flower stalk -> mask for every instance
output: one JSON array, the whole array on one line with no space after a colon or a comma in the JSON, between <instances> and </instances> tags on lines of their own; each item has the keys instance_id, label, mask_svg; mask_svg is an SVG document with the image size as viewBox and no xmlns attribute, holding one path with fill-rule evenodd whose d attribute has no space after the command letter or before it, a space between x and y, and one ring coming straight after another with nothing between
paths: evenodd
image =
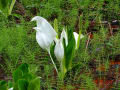
<instances>
[{"instance_id":1,"label":"flower stalk","mask_svg":"<svg viewBox=\"0 0 120 90\"><path fill-rule=\"evenodd\" d=\"M58 70L54 61L50 53L50 51L48 51L49 54L52 62L57 73L58 75Z\"/></svg>"}]
</instances>

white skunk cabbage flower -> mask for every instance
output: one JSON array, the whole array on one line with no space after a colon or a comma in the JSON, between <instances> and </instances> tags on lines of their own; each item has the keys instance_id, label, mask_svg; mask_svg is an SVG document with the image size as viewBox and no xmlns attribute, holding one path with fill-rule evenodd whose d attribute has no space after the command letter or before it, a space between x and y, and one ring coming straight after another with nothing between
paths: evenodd
<instances>
[{"instance_id":1,"label":"white skunk cabbage flower","mask_svg":"<svg viewBox=\"0 0 120 90\"><path fill-rule=\"evenodd\" d=\"M67 35L65 31L65 29L62 30L64 31L62 31L60 39L56 40L56 44L54 52L57 59L59 61L63 60L64 56L64 50L63 41L63 37L65 39L66 47L68 44L68 40Z\"/></svg>"},{"instance_id":2,"label":"white skunk cabbage flower","mask_svg":"<svg viewBox=\"0 0 120 90\"><path fill-rule=\"evenodd\" d=\"M36 30L36 39L38 43L42 49L46 49L48 52L50 49L50 47L53 42L53 41L55 38L57 34L56 32L50 24L49 22L48 24L48 21L42 17L38 16L34 16L36 17L33 17L31 21L36 21L37 23L37 27L32 28Z\"/></svg>"},{"instance_id":3,"label":"white skunk cabbage flower","mask_svg":"<svg viewBox=\"0 0 120 90\"><path fill-rule=\"evenodd\" d=\"M39 28L35 27L37 28L33 28L36 30L36 39L38 43L42 49L45 49L49 51L51 45L55 37L50 36L49 33L47 36L46 33L39 31Z\"/></svg>"},{"instance_id":4,"label":"white skunk cabbage flower","mask_svg":"<svg viewBox=\"0 0 120 90\"><path fill-rule=\"evenodd\" d=\"M64 57L64 51L63 40L64 37L66 46L68 45L68 41L67 32L66 34L65 29L62 30L64 31L62 31L60 39L55 38L57 39L55 40L56 44L54 52L57 59L57 60L61 61ZM76 42L76 48L77 50L77 46L79 34L78 34L75 32L73 32L74 37ZM84 37L81 33L80 38L80 39Z\"/></svg>"},{"instance_id":5,"label":"white skunk cabbage flower","mask_svg":"<svg viewBox=\"0 0 120 90\"><path fill-rule=\"evenodd\" d=\"M12 88L7 89L9 90L13 90L13 86Z\"/></svg>"},{"instance_id":6,"label":"white skunk cabbage flower","mask_svg":"<svg viewBox=\"0 0 120 90\"><path fill-rule=\"evenodd\" d=\"M40 31L44 32L53 36L56 36L58 34L56 32L47 20L42 17L38 16L34 16L36 17L33 17L31 21L36 21L37 23L37 27L38 27Z\"/></svg>"},{"instance_id":7,"label":"white skunk cabbage flower","mask_svg":"<svg viewBox=\"0 0 120 90\"><path fill-rule=\"evenodd\" d=\"M64 49L61 38L56 44L54 52L57 59L59 61L63 60L64 56Z\"/></svg>"},{"instance_id":8,"label":"white skunk cabbage flower","mask_svg":"<svg viewBox=\"0 0 120 90\"><path fill-rule=\"evenodd\" d=\"M73 32L74 37L76 42L76 47L77 49L78 37L80 35L75 32ZM81 39L84 37L81 33L80 38Z\"/></svg>"}]
</instances>

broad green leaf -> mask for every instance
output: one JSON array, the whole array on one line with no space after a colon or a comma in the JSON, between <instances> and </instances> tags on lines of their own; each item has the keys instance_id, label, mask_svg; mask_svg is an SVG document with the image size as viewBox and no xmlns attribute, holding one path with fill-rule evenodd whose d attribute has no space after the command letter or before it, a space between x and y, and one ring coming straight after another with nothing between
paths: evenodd
<instances>
[{"instance_id":1,"label":"broad green leaf","mask_svg":"<svg viewBox=\"0 0 120 90\"><path fill-rule=\"evenodd\" d=\"M38 77L30 81L29 85L27 90L40 90L40 78Z\"/></svg>"},{"instance_id":2,"label":"broad green leaf","mask_svg":"<svg viewBox=\"0 0 120 90\"><path fill-rule=\"evenodd\" d=\"M23 73L24 74L28 73L29 71L28 66L29 65L25 63L21 65L20 64L19 68L19 70L20 68Z\"/></svg>"},{"instance_id":3,"label":"broad green leaf","mask_svg":"<svg viewBox=\"0 0 120 90\"><path fill-rule=\"evenodd\" d=\"M66 45L65 38L63 38L63 42L64 50L64 58L61 63L61 69L60 78L61 76L63 80L64 76L67 71L67 69L65 65L66 65Z\"/></svg>"},{"instance_id":4,"label":"broad green leaf","mask_svg":"<svg viewBox=\"0 0 120 90\"><path fill-rule=\"evenodd\" d=\"M13 83L10 81L8 81L8 88L9 88L13 87Z\"/></svg>"},{"instance_id":5,"label":"broad green leaf","mask_svg":"<svg viewBox=\"0 0 120 90\"><path fill-rule=\"evenodd\" d=\"M26 80L22 79L21 79L19 80L18 81L18 89L21 90L27 90L28 84L29 84Z\"/></svg>"},{"instance_id":6,"label":"broad green leaf","mask_svg":"<svg viewBox=\"0 0 120 90\"><path fill-rule=\"evenodd\" d=\"M14 71L13 74L13 79L15 83L20 79L21 79L23 75L22 70L18 69Z\"/></svg>"},{"instance_id":7,"label":"broad green leaf","mask_svg":"<svg viewBox=\"0 0 120 90\"><path fill-rule=\"evenodd\" d=\"M70 68L71 68L73 56L74 56L75 48L76 43L75 40L73 33L72 29L71 31L70 29L68 32L68 44L66 48L65 55L66 60L65 61L65 66L68 71Z\"/></svg>"},{"instance_id":8,"label":"broad green leaf","mask_svg":"<svg viewBox=\"0 0 120 90\"><path fill-rule=\"evenodd\" d=\"M30 81L34 78L36 77L32 74L28 73L26 74L24 74L22 78L23 79L24 79L29 82Z\"/></svg>"},{"instance_id":9,"label":"broad green leaf","mask_svg":"<svg viewBox=\"0 0 120 90\"><path fill-rule=\"evenodd\" d=\"M62 73L61 74L62 78L64 78L66 72L70 69L71 69L72 61L74 55L76 42L75 41L74 34L73 36L73 32L74 31L70 30L67 32L68 36L68 44L66 47L65 40L66 39L63 39L64 51L64 58L62 62L61 69Z\"/></svg>"},{"instance_id":10,"label":"broad green leaf","mask_svg":"<svg viewBox=\"0 0 120 90\"><path fill-rule=\"evenodd\" d=\"M6 81L0 81L0 90L9 90L7 89L7 85Z\"/></svg>"}]
</instances>

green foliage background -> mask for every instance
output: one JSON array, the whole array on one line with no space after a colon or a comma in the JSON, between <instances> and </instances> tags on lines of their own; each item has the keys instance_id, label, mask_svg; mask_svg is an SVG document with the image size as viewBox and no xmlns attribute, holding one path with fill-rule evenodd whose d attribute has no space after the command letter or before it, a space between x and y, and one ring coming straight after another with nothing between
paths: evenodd
<instances>
[{"instance_id":1,"label":"green foliage background","mask_svg":"<svg viewBox=\"0 0 120 90\"><path fill-rule=\"evenodd\" d=\"M79 64L78 65L80 69L75 72L71 74L67 82L66 88L69 88L74 87L71 82L77 82L74 84L78 84L82 86L82 87L91 88L91 90L95 90L93 89L97 87L91 82L94 79L93 76L86 75L86 72L90 72L90 68L88 67L88 63L95 58L99 66L103 63L105 64L108 69L109 67L109 56L113 56L120 53L120 28L117 33L113 34L115 35L108 38L110 39L107 38L109 33L108 27L104 27L106 26L100 24L101 21L105 21L106 20L110 22L114 20L120 20L120 1L118 0L115 1L111 0L100 0L101 1L95 0L18 0L19 4L16 3L14 8L13 9L12 15L6 18L1 12L0 15L0 55L4 59L2 59L5 63L5 65L1 64L1 66L4 70L7 75L11 75L12 72L16 69L18 65L22 63L26 63L30 64L30 66L31 72L37 75L42 77L41 84L41 88L48 89L53 89L54 86L58 89L59 89L65 85L58 79L60 78L54 79L54 67L53 67L47 52L42 50L37 43L35 37L35 31L32 29L35 25L35 23L29 21L35 16L41 16L45 18L50 22L52 26L55 18L59 21L58 22L59 33L61 32L64 26L71 30L78 32L79 28L79 17L81 14L83 15L82 32L85 36L85 38L80 41L80 47L78 51L76 53L74 58L73 65ZM93 29L97 29L97 32L93 33L94 37L89 44L87 50L86 47L86 43L88 39L87 34L87 30L91 21L94 21L98 23ZM81 74L80 74L81 68L85 71ZM21 11L25 13L26 14L22 15ZM56 87L54 83L58 82ZM0 5L3 9L5 7L1 5ZM3 5L7 5L7 1L6 3ZM108 3L106 5L105 1ZM82 79L82 84L80 83L81 81ZM22 7L22 11L21 9L20 7ZM80 75L78 78L79 73ZM73 81L71 79L72 77ZM73 78L74 75L74 80Z\"/></svg>"}]
</instances>

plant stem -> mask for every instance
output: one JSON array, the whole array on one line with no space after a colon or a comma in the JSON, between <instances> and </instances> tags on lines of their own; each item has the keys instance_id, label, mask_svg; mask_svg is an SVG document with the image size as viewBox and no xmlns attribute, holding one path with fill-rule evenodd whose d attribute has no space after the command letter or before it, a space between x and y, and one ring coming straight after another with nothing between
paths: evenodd
<instances>
[{"instance_id":1,"label":"plant stem","mask_svg":"<svg viewBox=\"0 0 120 90\"><path fill-rule=\"evenodd\" d=\"M50 49L48 52L52 61L53 64L58 75L58 71L56 66L50 53Z\"/></svg>"}]
</instances>

